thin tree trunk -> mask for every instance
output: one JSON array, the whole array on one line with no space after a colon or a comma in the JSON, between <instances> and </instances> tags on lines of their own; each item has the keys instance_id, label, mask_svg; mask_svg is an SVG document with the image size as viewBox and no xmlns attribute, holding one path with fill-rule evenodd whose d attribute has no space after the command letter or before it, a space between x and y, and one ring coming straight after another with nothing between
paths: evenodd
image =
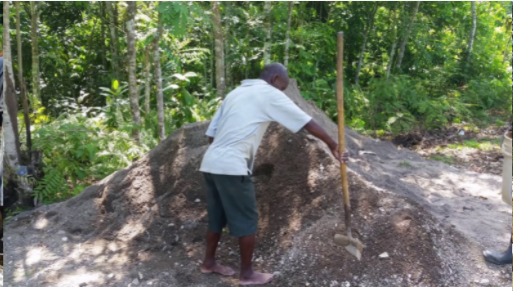
<instances>
[{"instance_id":1,"label":"thin tree trunk","mask_svg":"<svg viewBox=\"0 0 513 291\"><path fill-rule=\"evenodd\" d=\"M407 41L408 41L409 35L411 31L414 22L420 6L421 1L417 1L416 6L411 18L408 26L405 32L403 40L400 47L400 51L398 57L397 68L400 69L404 55L405 50Z\"/></svg>"},{"instance_id":2,"label":"thin tree trunk","mask_svg":"<svg viewBox=\"0 0 513 291\"><path fill-rule=\"evenodd\" d=\"M211 51L210 58L210 85L212 89L215 87L215 86L214 81L215 83L214 76L214 68L215 50L215 41L213 37L212 39Z\"/></svg>"},{"instance_id":3,"label":"thin tree trunk","mask_svg":"<svg viewBox=\"0 0 513 291\"><path fill-rule=\"evenodd\" d=\"M250 64L249 55L248 49L246 47L245 54L245 79L248 79L249 73ZM245 43L249 45L249 40L250 32L248 28L246 34L245 39Z\"/></svg>"},{"instance_id":4,"label":"thin tree trunk","mask_svg":"<svg viewBox=\"0 0 513 291\"><path fill-rule=\"evenodd\" d=\"M17 37L18 59L18 72L20 84L20 88L23 108L24 110L24 118L26 130L27 150L28 148L29 163L31 160L31 151L32 145L30 127L29 109L27 100L26 89L25 83L23 75L22 49L21 40L20 17L20 10L19 8L20 2L14 2L16 10L16 33Z\"/></svg>"},{"instance_id":5,"label":"thin tree trunk","mask_svg":"<svg viewBox=\"0 0 513 291\"><path fill-rule=\"evenodd\" d=\"M378 6L378 2L376 2L374 6L373 10L370 16L367 24L367 28L364 35L364 39L362 45L358 64L355 79L355 85L359 87L358 81L359 83L359 75L363 61L364 54L368 36L374 24L374 20L375 16Z\"/></svg>"},{"instance_id":6,"label":"thin tree trunk","mask_svg":"<svg viewBox=\"0 0 513 291\"><path fill-rule=\"evenodd\" d=\"M4 79L3 77L4 103L5 109L3 112L3 120L2 129L5 136L4 151L5 155L5 159L10 167L14 170L16 170L20 164L20 147L17 120L17 103L15 89L15 84L12 63L10 32L10 21L9 17L10 13L9 5L9 1L4 1L3 4L3 43L3 47L4 53L3 57L4 63Z\"/></svg>"},{"instance_id":7,"label":"thin tree trunk","mask_svg":"<svg viewBox=\"0 0 513 291\"><path fill-rule=\"evenodd\" d=\"M161 35L163 30L163 26L161 17L161 13L159 11L158 18L158 26L157 33L155 38L154 47L154 59L155 75L157 95L157 103L158 125L158 129L159 141L162 142L165 138L164 108L163 98L162 83L162 75L160 61L159 43Z\"/></svg>"},{"instance_id":8,"label":"thin tree trunk","mask_svg":"<svg viewBox=\"0 0 513 291\"><path fill-rule=\"evenodd\" d=\"M467 65L470 61L474 42L476 33L477 22L476 3L475 1L471 1L472 17L472 28L470 36L469 43L467 51L468 51L467 60Z\"/></svg>"},{"instance_id":9,"label":"thin tree trunk","mask_svg":"<svg viewBox=\"0 0 513 291\"><path fill-rule=\"evenodd\" d=\"M115 12L114 6L118 2L108 1L106 3L107 11L109 15L110 40L111 57L112 78L118 81L120 76L119 67L119 54L118 43L117 20L117 16Z\"/></svg>"},{"instance_id":10,"label":"thin tree trunk","mask_svg":"<svg viewBox=\"0 0 513 291\"><path fill-rule=\"evenodd\" d=\"M230 88L232 80L231 79L231 66L228 61L228 58L230 54L230 32L231 34L230 27L230 20L226 20L224 33L225 33L224 39L225 43L224 50L225 48L225 67L226 85L227 91L229 87Z\"/></svg>"},{"instance_id":11,"label":"thin tree trunk","mask_svg":"<svg viewBox=\"0 0 513 291\"><path fill-rule=\"evenodd\" d=\"M147 48L145 52L144 66L145 74L145 111L147 115L150 111L150 97L151 93L150 74L151 65L150 58L150 48Z\"/></svg>"},{"instance_id":12,"label":"thin tree trunk","mask_svg":"<svg viewBox=\"0 0 513 291\"><path fill-rule=\"evenodd\" d=\"M30 2L31 20L31 30L32 52L32 106L34 111L38 109L41 103L40 88L40 79L39 62L38 39L38 23L39 13L38 9L39 3L34 1Z\"/></svg>"},{"instance_id":13,"label":"thin tree trunk","mask_svg":"<svg viewBox=\"0 0 513 291\"><path fill-rule=\"evenodd\" d=\"M292 1L291 0L288 4L288 18L287 25L286 38L285 49L284 66L287 67L288 65L289 57L290 37L290 32L291 24L293 9L294 2Z\"/></svg>"},{"instance_id":14,"label":"thin tree trunk","mask_svg":"<svg viewBox=\"0 0 513 291\"><path fill-rule=\"evenodd\" d=\"M140 110L139 106L138 97L137 83L136 72L136 58L135 35L135 24L136 6L136 2L132 1L127 1L127 20L126 24L127 34L128 60L129 64L128 68L129 74L129 88L132 116L132 120L134 124L139 127L141 126ZM133 137L137 144L140 144L140 133L138 129L134 128L132 132Z\"/></svg>"},{"instance_id":15,"label":"thin tree trunk","mask_svg":"<svg viewBox=\"0 0 513 291\"><path fill-rule=\"evenodd\" d=\"M18 176L13 173L18 170L21 163L21 157L19 136L17 122L17 105L14 76L13 72L10 33L10 21L9 17L10 13L9 5L9 1L3 1L3 49L4 53L3 57L4 63L3 89L4 101L2 132L4 135L4 142L3 153L5 162L8 167L2 167L3 175L3 180L10 183L14 182L16 189L14 190L18 197L18 204L24 206L30 205L32 200L31 197L32 190L30 186L27 182L17 178Z\"/></svg>"},{"instance_id":16,"label":"thin tree trunk","mask_svg":"<svg viewBox=\"0 0 513 291\"><path fill-rule=\"evenodd\" d=\"M397 25L398 27L397 19L398 21L397 14L397 8L394 12L393 23L392 22L393 37L392 35L393 43L390 52L390 58L387 67L386 79L388 80L390 75L396 48L397 46L398 39L397 34Z\"/></svg>"},{"instance_id":17,"label":"thin tree trunk","mask_svg":"<svg viewBox=\"0 0 513 291\"><path fill-rule=\"evenodd\" d=\"M212 18L214 30L215 45L216 71L216 83L217 95L222 98L224 98L225 92L225 85L224 62L224 50L223 33L222 29L221 20L220 6L218 1L212 1L213 11Z\"/></svg>"},{"instance_id":18,"label":"thin tree trunk","mask_svg":"<svg viewBox=\"0 0 513 291\"><path fill-rule=\"evenodd\" d=\"M102 65L103 69L106 69L106 55L105 36L105 21L106 17L105 12L105 2L99 2L100 7L101 21L101 57Z\"/></svg>"},{"instance_id":19,"label":"thin tree trunk","mask_svg":"<svg viewBox=\"0 0 513 291\"><path fill-rule=\"evenodd\" d=\"M265 18L264 23L265 35L266 33L264 44L264 64L270 64L271 60L271 30L272 32L271 23L271 14L272 2L270 1L266 1L264 5L264 12Z\"/></svg>"},{"instance_id":20,"label":"thin tree trunk","mask_svg":"<svg viewBox=\"0 0 513 291\"><path fill-rule=\"evenodd\" d=\"M208 60L208 56L205 56L204 61L204 84L205 88L208 88L209 81L208 78L208 74L207 65L209 58Z\"/></svg>"}]
</instances>

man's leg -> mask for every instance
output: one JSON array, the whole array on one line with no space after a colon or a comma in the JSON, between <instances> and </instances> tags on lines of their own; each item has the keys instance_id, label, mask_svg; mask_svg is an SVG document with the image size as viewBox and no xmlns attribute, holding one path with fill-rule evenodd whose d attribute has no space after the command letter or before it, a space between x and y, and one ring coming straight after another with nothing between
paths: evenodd
<instances>
[{"instance_id":1,"label":"man's leg","mask_svg":"<svg viewBox=\"0 0 513 291\"><path fill-rule=\"evenodd\" d=\"M215 175L214 178L219 191L223 206L225 210L231 235L239 238L241 262L240 285L258 285L267 283L272 280L273 274L266 274L252 271L252 260L255 243L255 234L258 228L258 214L254 186L249 176L231 176Z\"/></svg>"},{"instance_id":2,"label":"man's leg","mask_svg":"<svg viewBox=\"0 0 513 291\"><path fill-rule=\"evenodd\" d=\"M211 272L219 273L223 275L230 276L234 275L236 273L229 267L223 266L217 263L215 259L215 254L219 241L221 237L221 233L215 233L209 230L207 232L207 245L205 257L202 265L200 270L204 273L213 273Z\"/></svg>"},{"instance_id":3,"label":"man's leg","mask_svg":"<svg viewBox=\"0 0 513 291\"><path fill-rule=\"evenodd\" d=\"M211 273L213 272L228 276L234 275L236 273L230 268L216 263L215 256L216 250L221 237L223 227L226 225L226 218L216 186L211 174L204 173L204 175L207 188L207 207L209 220L209 224L207 234L207 243L205 255L201 269L202 273Z\"/></svg>"},{"instance_id":4,"label":"man's leg","mask_svg":"<svg viewBox=\"0 0 513 291\"><path fill-rule=\"evenodd\" d=\"M272 274L261 273L253 271L252 264L252 259L254 250L255 242L255 234L247 236L241 237L240 236L239 241L241 260L240 285L258 285L265 284L269 282L274 278Z\"/></svg>"}]
</instances>

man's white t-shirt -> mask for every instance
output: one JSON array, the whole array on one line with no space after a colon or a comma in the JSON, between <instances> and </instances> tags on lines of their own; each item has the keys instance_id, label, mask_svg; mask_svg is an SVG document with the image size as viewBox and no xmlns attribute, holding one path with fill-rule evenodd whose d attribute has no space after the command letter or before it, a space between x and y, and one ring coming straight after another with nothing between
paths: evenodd
<instances>
[{"instance_id":1,"label":"man's white t-shirt","mask_svg":"<svg viewBox=\"0 0 513 291\"><path fill-rule=\"evenodd\" d=\"M216 113L205 135L214 138L214 142L210 145L203 158L200 171L214 174L227 175L247 175L252 172L256 153L265 132L271 121L275 121L294 133L303 128L312 118L304 112L281 91L273 87L263 80L255 79L242 81L241 85L227 95L220 108Z\"/></svg>"}]
</instances>

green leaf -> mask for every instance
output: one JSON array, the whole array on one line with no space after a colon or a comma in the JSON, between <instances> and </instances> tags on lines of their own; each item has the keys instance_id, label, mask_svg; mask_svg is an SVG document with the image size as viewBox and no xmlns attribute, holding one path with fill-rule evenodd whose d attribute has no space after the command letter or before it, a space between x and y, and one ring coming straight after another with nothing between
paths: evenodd
<instances>
[{"instance_id":1,"label":"green leaf","mask_svg":"<svg viewBox=\"0 0 513 291\"><path fill-rule=\"evenodd\" d=\"M81 147L79 150L78 148L77 154L77 158L79 158L83 155L84 151L83 147L82 149Z\"/></svg>"},{"instance_id":2,"label":"green leaf","mask_svg":"<svg viewBox=\"0 0 513 291\"><path fill-rule=\"evenodd\" d=\"M188 72L183 76L188 77L198 77L198 75L196 73L192 72Z\"/></svg>"},{"instance_id":3,"label":"green leaf","mask_svg":"<svg viewBox=\"0 0 513 291\"><path fill-rule=\"evenodd\" d=\"M189 82L189 79L185 76L181 74L177 73L175 74L173 74L172 77L174 77L182 81L186 81Z\"/></svg>"},{"instance_id":4,"label":"green leaf","mask_svg":"<svg viewBox=\"0 0 513 291\"><path fill-rule=\"evenodd\" d=\"M112 88L113 90L117 90L119 86L119 84L118 80L113 80L112 84Z\"/></svg>"},{"instance_id":5,"label":"green leaf","mask_svg":"<svg viewBox=\"0 0 513 291\"><path fill-rule=\"evenodd\" d=\"M162 90L163 92L167 91L171 89L179 89L179 86L175 84L172 84Z\"/></svg>"},{"instance_id":6,"label":"green leaf","mask_svg":"<svg viewBox=\"0 0 513 291\"><path fill-rule=\"evenodd\" d=\"M89 153L89 156L90 160L93 160L96 153L96 148L95 146L91 144L87 144L86 147Z\"/></svg>"},{"instance_id":7,"label":"green leaf","mask_svg":"<svg viewBox=\"0 0 513 291\"><path fill-rule=\"evenodd\" d=\"M86 173L81 170L77 169L76 168L75 172L77 176L80 180L82 180L86 177Z\"/></svg>"}]
</instances>

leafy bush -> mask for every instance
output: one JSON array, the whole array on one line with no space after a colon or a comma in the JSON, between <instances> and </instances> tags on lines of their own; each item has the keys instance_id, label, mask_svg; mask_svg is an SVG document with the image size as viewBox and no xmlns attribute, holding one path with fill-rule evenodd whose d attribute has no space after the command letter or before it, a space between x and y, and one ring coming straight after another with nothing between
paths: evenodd
<instances>
[{"instance_id":1,"label":"leafy bush","mask_svg":"<svg viewBox=\"0 0 513 291\"><path fill-rule=\"evenodd\" d=\"M67 112L43 126L39 126L34 130L33 139L34 147L42 152L44 177L38 182L33 194L36 200L45 203L51 203L80 193L87 185L101 179L118 170L128 166L158 144L158 120L156 110L152 110L144 116L141 131L141 145L138 145L130 138L133 126L130 113L130 105L125 95L127 86L114 81L111 88L100 88L106 99L106 106L102 108L90 107L68 104ZM221 99L208 97L215 95L204 92L191 94L186 90L189 78L197 76L193 73L187 73L184 75L176 74L171 77L176 81L167 83L165 98L165 115L166 135L187 123L201 121L212 118L220 104ZM203 98L198 97L203 94Z\"/></svg>"}]
</instances>

